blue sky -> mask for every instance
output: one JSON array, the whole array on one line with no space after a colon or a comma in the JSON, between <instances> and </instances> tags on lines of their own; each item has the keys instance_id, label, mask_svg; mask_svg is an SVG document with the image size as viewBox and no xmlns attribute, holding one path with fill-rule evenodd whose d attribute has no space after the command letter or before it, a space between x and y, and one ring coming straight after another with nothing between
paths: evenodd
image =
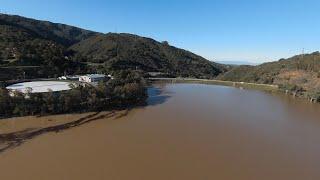
<instances>
[{"instance_id":1,"label":"blue sky","mask_svg":"<svg viewBox=\"0 0 320 180\"><path fill-rule=\"evenodd\" d=\"M68 24L101 32L123 32L132 33L153 38L160 41L167 40L172 45L189 50L212 60L224 61L229 60L257 62L271 61L301 53L304 47L306 52L320 51L320 1L316 0L259 0L180 0L93 0L56 0L52 1L30 0L26 1L18 0L0 0L0 12L25 16L38 19Z\"/></svg>"}]
</instances>

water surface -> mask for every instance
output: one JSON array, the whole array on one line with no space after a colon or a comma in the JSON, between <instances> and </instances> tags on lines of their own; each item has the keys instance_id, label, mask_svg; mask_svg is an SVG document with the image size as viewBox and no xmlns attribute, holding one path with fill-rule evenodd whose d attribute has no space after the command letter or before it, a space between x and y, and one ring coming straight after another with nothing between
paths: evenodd
<instances>
[{"instance_id":1,"label":"water surface","mask_svg":"<svg viewBox=\"0 0 320 180\"><path fill-rule=\"evenodd\" d=\"M132 110L124 117L100 120L56 134L52 133L46 134L27 142L21 146L0 155L0 179L53 179L78 179L149 180L193 180L197 179L246 180L268 180L273 179L286 180L313 180L320 179L320 106L286 96L276 95L250 90L242 90L230 87L199 84L163 84L149 90L148 106Z\"/></svg>"}]
</instances>

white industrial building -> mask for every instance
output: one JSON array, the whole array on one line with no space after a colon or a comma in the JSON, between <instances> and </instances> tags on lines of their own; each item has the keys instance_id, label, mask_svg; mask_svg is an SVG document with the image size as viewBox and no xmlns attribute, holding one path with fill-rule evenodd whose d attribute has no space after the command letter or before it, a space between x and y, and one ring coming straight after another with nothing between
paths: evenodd
<instances>
[{"instance_id":1,"label":"white industrial building","mask_svg":"<svg viewBox=\"0 0 320 180\"><path fill-rule=\"evenodd\" d=\"M87 74L89 75L84 75L79 77L79 81L82 82L92 83L96 83L102 81L106 79L106 75L102 74Z\"/></svg>"},{"instance_id":2,"label":"white industrial building","mask_svg":"<svg viewBox=\"0 0 320 180\"><path fill-rule=\"evenodd\" d=\"M40 93L53 92L66 91L71 89L70 85L71 83L70 82L54 81L34 81L32 82L27 82L15 84L11 85L7 87L6 88L13 93L14 92L20 92L25 94L28 93Z\"/></svg>"}]
</instances>

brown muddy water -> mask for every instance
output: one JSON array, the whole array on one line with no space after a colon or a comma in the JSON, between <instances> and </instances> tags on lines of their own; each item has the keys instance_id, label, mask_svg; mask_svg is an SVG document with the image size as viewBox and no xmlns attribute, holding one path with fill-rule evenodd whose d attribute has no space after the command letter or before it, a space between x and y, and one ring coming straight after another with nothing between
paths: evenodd
<instances>
[{"instance_id":1,"label":"brown muddy water","mask_svg":"<svg viewBox=\"0 0 320 180\"><path fill-rule=\"evenodd\" d=\"M99 180L103 179L118 180L237 180L320 180L320 105L285 96L277 95L251 90L242 90L230 87L199 84L163 84L149 90L148 106L132 110L127 113L118 112L113 116L109 116L107 112L92 115L88 114L44 117L40 118L31 117L2 120L0 127L1 133L8 133L16 131L39 129L57 125L90 116L90 121L57 133L53 132L43 133L26 140L20 145L0 153L0 180L9 180L27 179L34 180L68 180L72 179L83 180Z\"/></svg>"}]
</instances>

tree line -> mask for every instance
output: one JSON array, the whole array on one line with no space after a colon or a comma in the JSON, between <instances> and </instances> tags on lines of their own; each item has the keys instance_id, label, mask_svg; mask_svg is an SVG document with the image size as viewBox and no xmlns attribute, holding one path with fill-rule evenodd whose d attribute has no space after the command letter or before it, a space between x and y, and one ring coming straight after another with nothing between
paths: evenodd
<instances>
[{"instance_id":1,"label":"tree line","mask_svg":"<svg viewBox=\"0 0 320 180\"><path fill-rule=\"evenodd\" d=\"M0 117L22 116L31 115L42 115L66 113L83 112L108 110L118 108L122 108L143 103L144 103L147 97L147 92L146 83L141 74L135 71L121 71L114 74L114 79L110 80L107 82L101 82L96 86L75 86L69 91L60 92L36 93L31 93L24 94L15 91L13 96L6 88L0 88Z\"/></svg>"}]
</instances>

